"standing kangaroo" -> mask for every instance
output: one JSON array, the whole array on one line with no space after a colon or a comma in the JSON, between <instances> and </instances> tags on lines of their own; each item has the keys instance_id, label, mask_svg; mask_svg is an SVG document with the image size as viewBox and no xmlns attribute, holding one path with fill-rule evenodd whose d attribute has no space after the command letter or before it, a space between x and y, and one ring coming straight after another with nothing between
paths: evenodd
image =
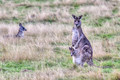
<instances>
[{"instance_id":1,"label":"standing kangaroo","mask_svg":"<svg viewBox=\"0 0 120 80\"><path fill-rule=\"evenodd\" d=\"M17 37L24 37L24 31L26 31L28 30L24 28L20 22L19 24L19 30L16 36Z\"/></svg>"},{"instance_id":2,"label":"standing kangaroo","mask_svg":"<svg viewBox=\"0 0 120 80\"><path fill-rule=\"evenodd\" d=\"M72 33L73 31L72 38L72 47L69 48L69 49L71 53L72 58L73 56L73 61L75 64L83 66L85 61L86 62L91 66L92 64L93 66L93 59L92 61L93 52L92 47L89 41L84 34L81 27L81 21L82 15L78 17L77 17L74 15L71 16L74 18L74 25L73 29Z\"/></svg>"}]
</instances>

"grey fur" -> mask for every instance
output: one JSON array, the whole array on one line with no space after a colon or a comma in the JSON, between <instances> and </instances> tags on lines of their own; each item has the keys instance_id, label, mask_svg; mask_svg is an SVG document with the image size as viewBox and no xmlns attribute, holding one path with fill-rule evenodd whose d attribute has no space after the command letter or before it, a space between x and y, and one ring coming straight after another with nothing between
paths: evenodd
<instances>
[{"instance_id":1,"label":"grey fur","mask_svg":"<svg viewBox=\"0 0 120 80\"><path fill-rule=\"evenodd\" d=\"M79 46L80 42L84 36L83 34L82 34L74 46L74 49L77 49Z\"/></svg>"},{"instance_id":2,"label":"grey fur","mask_svg":"<svg viewBox=\"0 0 120 80\"><path fill-rule=\"evenodd\" d=\"M28 30L24 28L20 22L19 27L20 27L18 32L16 36L17 37L24 37L24 31L26 31Z\"/></svg>"},{"instance_id":3,"label":"grey fur","mask_svg":"<svg viewBox=\"0 0 120 80\"><path fill-rule=\"evenodd\" d=\"M91 50L90 50L88 45L86 45L81 49L78 48L78 49L71 48L73 47L69 48L71 53L71 55L73 58L73 63L77 64L75 65L79 65L83 66L86 61L88 65L92 66L93 65L92 56L90 53L91 53Z\"/></svg>"},{"instance_id":4,"label":"grey fur","mask_svg":"<svg viewBox=\"0 0 120 80\"><path fill-rule=\"evenodd\" d=\"M72 32L73 33L72 36L73 36L72 39L72 47L74 48L69 48L70 52L71 52L71 56L73 56L73 61L75 64L83 66L85 61L86 62L91 66L92 64L93 66L92 55L93 57L93 52L92 47L89 41L84 34L81 27L81 20L80 20L82 17L82 15L78 17L77 17L74 15L72 15L74 19L74 26Z\"/></svg>"},{"instance_id":5,"label":"grey fur","mask_svg":"<svg viewBox=\"0 0 120 80\"><path fill-rule=\"evenodd\" d=\"M73 26L72 33L72 47L74 47L78 40L78 36L79 36L78 30L74 27Z\"/></svg>"}]
</instances>

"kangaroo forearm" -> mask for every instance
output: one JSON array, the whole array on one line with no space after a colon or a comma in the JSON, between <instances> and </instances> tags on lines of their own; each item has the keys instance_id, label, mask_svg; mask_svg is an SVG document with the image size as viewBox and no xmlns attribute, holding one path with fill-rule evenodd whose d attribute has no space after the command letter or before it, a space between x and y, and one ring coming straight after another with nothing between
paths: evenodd
<instances>
[{"instance_id":1,"label":"kangaroo forearm","mask_svg":"<svg viewBox=\"0 0 120 80\"><path fill-rule=\"evenodd\" d=\"M83 34L82 34L76 43L74 47L75 49L79 47L80 41L82 40L83 36Z\"/></svg>"}]
</instances>

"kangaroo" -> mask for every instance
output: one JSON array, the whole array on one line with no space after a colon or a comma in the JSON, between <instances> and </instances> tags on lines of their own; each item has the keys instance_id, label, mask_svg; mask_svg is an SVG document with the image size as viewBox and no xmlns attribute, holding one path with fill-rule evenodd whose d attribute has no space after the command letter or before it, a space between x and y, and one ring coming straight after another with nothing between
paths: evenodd
<instances>
[{"instance_id":1,"label":"kangaroo","mask_svg":"<svg viewBox=\"0 0 120 80\"><path fill-rule=\"evenodd\" d=\"M28 30L24 28L20 22L19 25L19 29L17 35L3 35L3 38L13 38L20 37L18 38L23 37L24 37L24 31L26 31Z\"/></svg>"},{"instance_id":2,"label":"kangaroo","mask_svg":"<svg viewBox=\"0 0 120 80\"><path fill-rule=\"evenodd\" d=\"M24 31L26 31L28 30L24 28L20 22L19 24L19 30L16 36L17 37L24 37Z\"/></svg>"},{"instance_id":3,"label":"kangaroo","mask_svg":"<svg viewBox=\"0 0 120 80\"><path fill-rule=\"evenodd\" d=\"M86 62L90 65L93 65L92 56L93 56L93 52L92 47L89 41L84 34L81 27L81 21L82 15L78 17L77 17L74 15L71 16L74 18L74 23L73 32L72 37L73 35L72 40L72 47L75 47L73 48L69 48L69 49L72 54L75 53L77 54L75 55L70 55L73 56L73 62L77 64L78 65L79 65L83 66L85 61L88 61Z\"/></svg>"},{"instance_id":4,"label":"kangaroo","mask_svg":"<svg viewBox=\"0 0 120 80\"><path fill-rule=\"evenodd\" d=\"M81 40L84 35L82 33L81 36L79 36L79 32L78 32L78 29L74 26L72 30L72 47L74 47L77 48L78 47L78 43L77 42L81 42L79 40ZM81 26L81 22L79 24ZM83 16L80 16L80 18ZM74 15L71 15L74 16ZM76 17L77 18L77 17ZM74 21L75 22L75 21ZM80 37L80 38L79 37ZM77 44L77 45L76 45ZM76 45L76 46L75 45Z\"/></svg>"},{"instance_id":5,"label":"kangaroo","mask_svg":"<svg viewBox=\"0 0 120 80\"><path fill-rule=\"evenodd\" d=\"M69 47L70 53L71 51L71 56L73 56L73 63L78 64L76 65L81 65L83 68L83 66L86 61L89 66L93 66L99 68L104 68L102 69L107 68L109 68L109 66L104 66L106 67L102 66L98 66L94 65L92 59L92 55L88 53L91 53L91 50L90 50L88 45L86 45L81 49L83 50L79 50L79 48L77 49L72 48L74 47ZM84 52L81 52L82 51Z\"/></svg>"},{"instance_id":6,"label":"kangaroo","mask_svg":"<svg viewBox=\"0 0 120 80\"><path fill-rule=\"evenodd\" d=\"M86 45L81 49L77 48L79 49L74 49L73 47L69 47L70 53L71 51L71 56L73 56L73 63L78 64L76 65L81 65L83 68L83 66L86 61L88 65L92 66L93 65L92 56L90 53L91 53L91 50L90 50L88 45Z\"/></svg>"}]
</instances>

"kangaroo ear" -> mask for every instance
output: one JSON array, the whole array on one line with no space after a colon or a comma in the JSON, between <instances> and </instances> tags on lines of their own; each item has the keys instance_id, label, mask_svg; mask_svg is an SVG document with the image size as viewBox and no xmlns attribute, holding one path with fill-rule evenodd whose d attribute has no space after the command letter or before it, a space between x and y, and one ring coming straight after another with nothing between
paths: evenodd
<instances>
[{"instance_id":1,"label":"kangaroo ear","mask_svg":"<svg viewBox=\"0 0 120 80\"><path fill-rule=\"evenodd\" d=\"M72 49L72 47L69 47L70 52Z\"/></svg>"},{"instance_id":2,"label":"kangaroo ear","mask_svg":"<svg viewBox=\"0 0 120 80\"><path fill-rule=\"evenodd\" d=\"M74 15L71 16L75 19L78 18Z\"/></svg>"},{"instance_id":3,"label":"kangaroo ear","mask_svg":"<svg viewBox=\"0 0 120 80\"><path fill-rule=\"evenodd\" d=\"M69 50L72 51L75 49L73 47L69 47Z\"/></svg>"},{"instance_id":4,"label":"kangaroo ear","mask_svg":"<svg viewBox=\"0 0 120 80\"><path fill-rule=\"evenodd\" d=\"M81 15L77 18L81 19L82 17L82 15Z\"/></svg>"},{"instance_id":5,"label":"kangaroo ear","mask_svg":"<svg viewBox=\"0 0 120 80\"><path fill-rule=\"evenodd\" d=\"M23 24L19 23L19 27L20 26Z\"/></svg>"}]
</instances>

